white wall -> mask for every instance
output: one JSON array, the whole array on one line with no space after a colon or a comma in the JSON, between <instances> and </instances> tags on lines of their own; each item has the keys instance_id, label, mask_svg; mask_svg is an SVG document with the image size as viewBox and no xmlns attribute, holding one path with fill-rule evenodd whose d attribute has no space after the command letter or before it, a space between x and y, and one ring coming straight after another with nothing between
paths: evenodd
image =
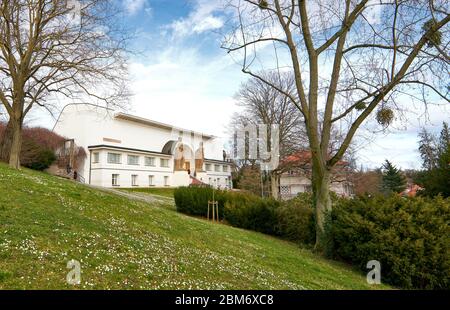
<instances>
[{"instance_id":1,"label":"white wall","mask_svg":"<svg viewBox=\"0 0 450 310\"><path fill-rule=\"evenodd\" d=\"M54 128L54 132L71 139L75 139L75 144L84 148L88 155L78 173L86 179L89 183L90 157L88 146L106 145L157 152L161 152L163 147L169 140L177 140L178 129L166 129L121 119L115 119L113 111L86 105L69 105L62 112L59 119ZM156 167L145 167L144 162L144 156L151 155L125 150L111 150L111 152L122 154L122 164L107 164L107 150L103 148L100 152L100 164L92 163L91 178L91 184L102 186L111 187L111 174L120 174L120 185L124 187L131 187L131 174L138 175L139 185L148 186L148 175L154 175L155 186L164 186L164 176L169 176L169 184L173 186L188 185L184 184L189 178L183 175L174 178L173 171L173 156L164 157L169 159L169 168L159 167L159 158L164 156L157 154L153 155L156 159ZM206 158L222 160L222 146L214 140L203 137L204 149ZM221 187L227 186L226 177L231 177L231 166L228 172L211 172L212 177L219 178ZM135 154L140 156L140 166L127 165L127 154ZM197 145L201 140L197 135L193 142ZM104 141L104 138L117 140L121 142Z\"/></svg>"}]
</instances>

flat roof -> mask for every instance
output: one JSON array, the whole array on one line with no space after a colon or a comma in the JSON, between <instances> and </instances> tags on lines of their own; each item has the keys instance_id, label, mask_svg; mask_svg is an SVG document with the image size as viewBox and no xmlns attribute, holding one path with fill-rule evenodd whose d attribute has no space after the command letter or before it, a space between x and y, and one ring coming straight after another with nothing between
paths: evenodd
<instances>
[{"instance_id":1,"label":"flat roof","mask_svg":"<svg viewBox=\"0 0 450 310\"><path fill-rule=\"evenodd\" d=\"M215 136L206 134L199 132L191 130L180 128L169 124L163 123L145 118L125 113L121 112L117 112L114 114L114 118L119 119L130 121L138 123L149 126L156 127L169 130L176 130L184 132L190 132L199 135L208 139L215 138Z\"/></svg>"}]
</instances>

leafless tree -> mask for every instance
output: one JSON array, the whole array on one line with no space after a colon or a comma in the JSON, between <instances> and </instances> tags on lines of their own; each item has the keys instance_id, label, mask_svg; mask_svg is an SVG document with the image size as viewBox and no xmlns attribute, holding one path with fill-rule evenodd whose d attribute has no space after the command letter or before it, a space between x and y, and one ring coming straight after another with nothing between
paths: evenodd
<instances>
[{"instance_id":1,"label":"leafless tree","mask_svg":"<svg viewBox=\"0 0 450 310\"><path fill-rule=\"evenodd\" d=\"M0 11L0 101L9 116L8 128L1 153L8 153L10 167L20 168L19 156L21 145L21 133L24 119L33 107L40 107L51 113L58 109L58 103L62 100L74 103L88 102L100 105L122 105L126 103L127 93L125 85L126 69L125 46L126 38L116 19L119 11L114 8L110 0L10 0L1 2Z\"/></svg>"},{"instance_id":2,"label":"leafless tree","mask_svg":"<svg viewBox=\"0 0 450 310\"><path fill-rule=\"evenodd\" d=\"M396 111L407 107L411 100L418 100L426 104L431 101L449 103L448 75L450 59L448 54L450 18L447 1L431 0L319 0L315 1L299 0L230 0L228 6L230 14L229 32L224 39L223 46L234 58L242 62L242 71L269 85L291 99L301 114L305 126L312 155L313 173L312 177L317 226L316 250L323 251L325 243L323 242L325 214L332 209L329 191L330 171L342 159L358 129L373 116L381 126L387 126L393 121ZM263 69L275 72L292 71L295 77L295 96L287 91L281 84L268 80L259 73ZM345 135L333 154L329 154L332 126L337 124ZM408 102L404 100L407 95L412 99Z\"/></svg>"},{"instance_id":3,"label":"leafless tree","mask_svg":"<svg viewBox=\"0 0 450 310\"><path fill-rule=\"evenodd\" d=\"M279 144L280 158L283 158L296 152L304 148L307 144L306 135L303 124L302 116L296 109L290 98L279 92L267 84L256 78L252 78L241 85L240 89L235 96L238 105L242 108L241 112L235 114L232 119L232 123L231 127L234 129L247 126L249 124L257 125L262 124L270 125L277 124L279 127ZM266 80L281 84L288 91L293 95L295 94L295 80L292 74L288 72L279 75L272 72L260 73ZM279 174L284 171L278 169L270 170L271 188L271 193L274 198L278 198L278 182ZM245 158L244 161L250 161Z\"/></svg>"}]
</instances>

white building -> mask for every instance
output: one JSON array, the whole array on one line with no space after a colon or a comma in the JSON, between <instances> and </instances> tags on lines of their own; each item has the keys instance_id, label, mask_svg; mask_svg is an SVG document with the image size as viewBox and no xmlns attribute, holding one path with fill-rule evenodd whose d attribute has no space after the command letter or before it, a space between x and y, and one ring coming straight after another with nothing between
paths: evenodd
<instances>
[{"instance_id":1,"label":"white building","mask_svg":"<svg viewBox=\"0 0 450 310\"><path fill-rule=\"evenodd\" d=\"M287 157L281 164L284 172L280 175L279 182L279 195L281 199L292 199L300 193L308 192L312 192L311 171L311 152L307 151L302 151ZM353 185L348 176L348 163L341 161L336 165L336 169L332 173L330 185L330 190L343 197L349 197L353 195Z\"/></svg>"},{"instance_id":2,"label":"white building","mask_svg":"<svg viewBox=\"0 0 450 310\"><path fill-rule=\"evenodd\" d=\"M72 168L86 183L104 187L167 187L187 186L191 184L205 183L221 188L231 188L231 163L224 160L222 145L216 137L180 128L132 115L87 105L68 105L62 112L53 129L56 133L69 139L74 139L75 144L86 151L87 157Z\"/></svg>"}]
</instances>

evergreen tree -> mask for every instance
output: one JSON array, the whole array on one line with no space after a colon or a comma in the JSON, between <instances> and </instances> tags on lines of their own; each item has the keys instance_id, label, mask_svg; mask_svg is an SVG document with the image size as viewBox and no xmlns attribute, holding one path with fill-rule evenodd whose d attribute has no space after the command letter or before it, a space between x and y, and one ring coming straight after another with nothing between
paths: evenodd
<instances>
[{"instance_id":1,"label":"evergreen tree","mask_svg":"<svg viewBox=\"0 0 450 310\"><path fill-rule=\"evenodd\" d=\"M425 128L423 128L419 134L419 149L420 155L423 161L422 166L425 169L430 170L436 167L437 163L438 152L436 144L436 137Z\"/></svg>"},{"instance_id":2,"label":"evergreen tree","mask_svg":"<svg viewBox=\"0 0 450 310\"><path fill-rule=\"evenodd\" d=\"M414 181L424 189L421 193L421 195L433 197L440 194L445 197L450 197L450 134L448 125L445 121L438 140L436 151L437 156L436 161L436 165L432 168L419 172Z\"/></svg>"},{"instance_id":3,"label":"evergreen tree","mask_svg":"<svg viewBox=\"0 0 450 310\"><path fill-rule=\"evenodd\" d=\"M382 191L386 194L395 193L399 193L403 192L406 188L406 179L398 168L395 167L387 158L385 162L382 166L383 175L382 176Z\"/></svg>"}]
</instances>

